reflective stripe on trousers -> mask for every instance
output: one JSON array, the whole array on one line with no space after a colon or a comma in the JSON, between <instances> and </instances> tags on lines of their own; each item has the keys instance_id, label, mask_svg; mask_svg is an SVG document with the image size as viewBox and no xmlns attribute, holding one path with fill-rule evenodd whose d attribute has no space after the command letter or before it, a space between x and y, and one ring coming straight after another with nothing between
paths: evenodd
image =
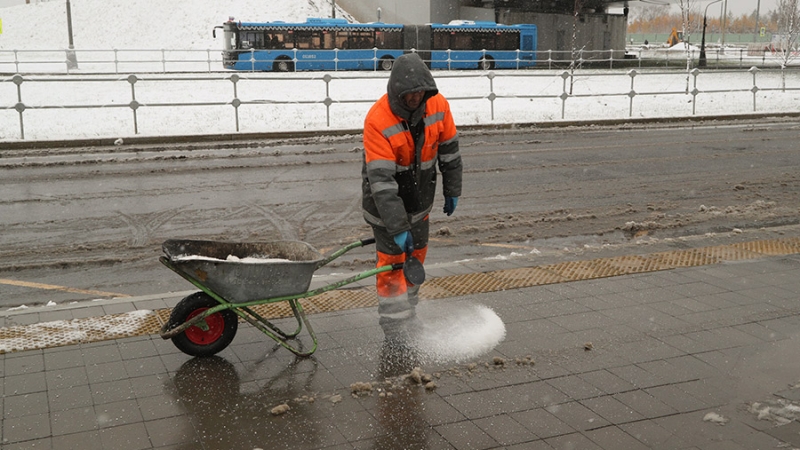
<instances>
[{"instance_id":1,"label":"reflective stripe on trousers","mask_svg":"<svg viewBox=\"0 0 800 450\"><path fill-rule=\"evenodd\" d=\"M402 270L395 270L380 273L376 275L376 285L378 301L378 311L381 323L389 321L409 319L415 315L415 307L418 302L419 286L412 285L406 281ZM405 261L405 254L393 255L377 251L378 267ZM427 246L421 249L415 249L413 255L423 263L427 252Z\"/></svg>"}]
</instances>

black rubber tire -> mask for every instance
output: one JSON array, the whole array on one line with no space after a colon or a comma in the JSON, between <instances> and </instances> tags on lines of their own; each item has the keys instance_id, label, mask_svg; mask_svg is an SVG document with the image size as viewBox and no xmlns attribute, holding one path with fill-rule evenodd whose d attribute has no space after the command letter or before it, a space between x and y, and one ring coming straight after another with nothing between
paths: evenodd
<instances>
[{"instance_id":1,"label":"black rubber tire","mask_svg":"<svg viewBox=\"0 0 800 450\"><path fill-rule=\"evenodd\" d=\"M478 69L481 70L493 70L494 68L494 61L492 58L488 57L482 57L479 61L478 65Z\"/></svg>"},{"instance_id":2,"label":"black rubber tire","mask_svg":"<svg viewBox=\"0 0 800 450\"><path fill-rule=\"evenodd\" d=\"M205 357L213 355L225 349L232 341L238 329L238 317L232 310L223 310L206 318L206 322L209 326L209 330L205 331L196 326L192 326L184 332L172 338L173 344L180 350L189 355L199 357ZM218 302L204 292L196 292L182 299L171 312L168 324L169 329L179 326L196 315L219 304Z\"/></svg>"},{"instance_id":3,"label":"black rubber tire","mask_svg":"<svg viewBox=\"0 0 800 450\"><path fill-rule=\"evenodd\" d=\"M394 61L393 57L388 56L380 59L378 63L378 68L383 71L391 71L393 67Z\"/></svg>"},{"instance_id":4,"label":"black rubber tire","mask_svg":"<svg viewBox=\"0 0 800 450\"><path fill-rule=\"evenodd\" d=\"M292 60L288 59L279 59L274 62L273 71L280 72L294 72L294 64Z\"/></svg>"}]
</instances>

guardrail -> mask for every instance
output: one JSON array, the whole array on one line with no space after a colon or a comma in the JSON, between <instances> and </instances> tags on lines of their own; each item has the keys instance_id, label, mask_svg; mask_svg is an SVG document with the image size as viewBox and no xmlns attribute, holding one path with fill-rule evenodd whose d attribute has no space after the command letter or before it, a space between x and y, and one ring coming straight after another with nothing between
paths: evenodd
<instances>
[{"instance_id":1,"label":"guardrail","mask_svg":"<svg viewBox=\"0 0 800 450\"><path fill-rule=\"evenodd\" d=\"M17 74L0 78L0 139L25 139L31 129L35 139L94 137L121 137L143 133L153 135L283 131L333 128L358 129L370 105L385 92L388 73L351 72L346 74L315 73L295 74L219 74L96 76L58 75L54 76ZM488 71L436 72L437 85L452 103L457 122L462 124L539 122L584 117L589 109L602 118L671 117L703 114L705 105L714 106L714 102L730 102L734 96L740 99L726 108L727 114L761 111L796 111L794 96L786 93L800 90L800 71L753 68L746 70L710 71L645 71L636 69L625 71ZM660 110L652 110L653 102L640 102L641 98L656 99Z\"/></svg>"},{"instance_id":2,"label":"guardrail","mask_svg":"<svg viewBox=\"0 0 800 450\"><path fill-rule=\"evenodd\" d=\"M166 73L203 72L207 73L224 72L221 50L175 49L121 49L99 50L60 50L0 50L0 73L14 74L19 73L70 73L74 74L89 73L97 74L106 73L120 74L131 73ZM545 50L536 52L536 69L550 70L570 67L574 59L577 67L591 66L610 69L635 66L662 65L668 67L686 67L686 51L661 48L630 47L625 50ZM715 67L736 67L743 68L752 66L781 67L781 59L767 51L754 55L751 50L736 48L718 48L706 48L708 65ZM693 48L689 53L694 67L699 59L699 51ZM72 67L75 61L79 62L77 68ZM378 70L377 58L373 67Z\"/></svg>"},{"instance_id":3,"label":"guardrail","mask_svg":"<svg viewBox=\"0 0 800 450\"><path fill-rule=\"evenodd\" d=\"M770 51L764 47L754 48L727 48L713 47L706 49L706 68L746 68L755 66L764 68L800 65L800 59L796 53L784 58L780 52ZM687 51L679 47L665 48L627 47L626 54L633 56L638 62L639 67L648 66L652 62L657 62L666 67L686 67L687 57ZM699 62L701 51L692 45L688 52L692 67L696 67Z\"/></svg>"}]
</instances>

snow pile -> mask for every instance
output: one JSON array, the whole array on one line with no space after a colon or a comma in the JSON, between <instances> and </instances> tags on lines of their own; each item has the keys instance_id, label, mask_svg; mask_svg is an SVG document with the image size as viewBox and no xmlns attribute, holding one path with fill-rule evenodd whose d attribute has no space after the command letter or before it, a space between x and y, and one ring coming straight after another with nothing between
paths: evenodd
<instances>
[{"instance_id":1,"label":"snow pile","mask_svg":"<svg viewBox=\"0 0 800 450\"><path fill-rule=\"evenodd\" d=\"M785 425L793 421L800 419L800 406L784 399L779 399L774 401L760 402L755 402L749 405L748 409L751 413L756 415L758 420L766 420L772 422L776 425Z\"/></svg>"},{"instance_id":2,"label":"snow pile","mask_svg":"<svg viewBox=\"0 0 800 450\"><path fill-rule=\"evenodd\" d=\"M153 311L147 310L138 310L127 313L82 319L62 320L35 324L24 326L15 326L4 328L0 340L0 354L21 351L45 348L56 346L77 344L83 342L115 339L143 334L143 330L149 333L156 330L145 330L154 317Z\"/></svg>"},{"instance_id":3,"label":"snow pile","mask_svg":"<svg viewBox=\"0 0 800 450\"><path fill-rule=\"evenodd\" d=\"M166 2L153 0L70 0L74 48L78 50L105 49L222 49L220 35L215 40L211 31L233 16L236 20L255 22L272 21L303 22L309 17L329 17L330 7L315 1L299 2L292 0L175 0ZM17 50L24 49L45 50L64 49L68 47L68 39L65 1L55 2L42 2L5 8L2 12L3 32L0 36L0 50Z\"/></svg>"},{"instance_id":4,"label":"snow pile","mask_svg":"<svg viewBox=\"0 0 800 450\"><path fill-rule=\"evenodd\" d=\"M291 260L282 258L272 258L263 256L255 255L240 258L233 255L228 255L226 259L221 259L200 255L190 255L180 255L171 259L175 262L181 262L197 260L201 261L222 262L244 263L257 264L279 263L286 262L292 262Z\"/></svg>"}]
</instances>

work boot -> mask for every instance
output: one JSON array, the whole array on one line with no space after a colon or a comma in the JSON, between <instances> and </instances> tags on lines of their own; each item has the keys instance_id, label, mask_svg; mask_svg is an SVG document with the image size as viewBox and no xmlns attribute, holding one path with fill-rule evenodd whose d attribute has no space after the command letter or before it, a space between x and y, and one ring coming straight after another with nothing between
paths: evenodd
<instances>
[{"instance_id":1,"label":"work boot","mask_svg":"<svg viewBox=\"0 0 800 450\"><path fill-rule=\"evenodd\" d=\"M380 369L381 375L388 378L408 373L415 367L419 365L420 359L416 343L423 328L421 321L415 315L409 318L400 320L390 320L382 319L381 324L385 337L381 351L380 360Z\"/></svg>"},{"instance_id":2,"label":"work boot","mask_svg":"<svg viewBox=\"0 0 800 450\"><path fill-rule=\"evenodd\" d=\"M415 347L404 340L400 339L385 339L381 349L379 365L379 372L381 377L386 378L391 378L410 373L413 368L419 366L419 356Z\"/></svg>"}]
</instances>

